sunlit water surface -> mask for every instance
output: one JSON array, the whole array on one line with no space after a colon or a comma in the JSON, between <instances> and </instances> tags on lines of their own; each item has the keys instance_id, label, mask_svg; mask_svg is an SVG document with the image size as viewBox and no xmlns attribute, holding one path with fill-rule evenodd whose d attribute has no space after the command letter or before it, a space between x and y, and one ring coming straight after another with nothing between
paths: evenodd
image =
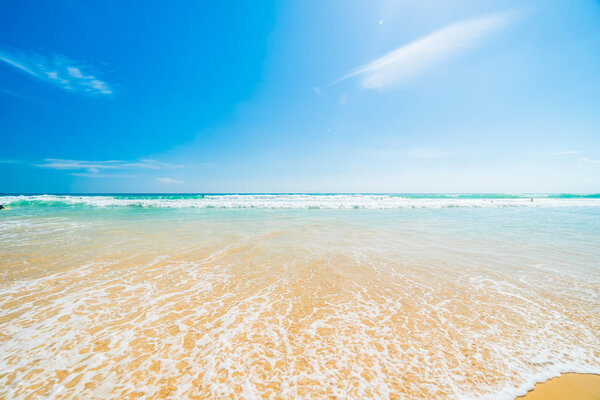
<instances>
[{"instance_id":1,"label":"sunlit water surface","mask_svg":"<svg viewBox=\"0 0 600 400\"><path fill-rule=\"evenodd\" d=\"M95 197L79 198L0 197L11 209L0 211L0 398L105 399L138 398L201 399L239 398L254 399L510 399L532 387L533 383L561 372L600 372L600 206L598 199L496 198L412 198L408 203L384 197L245 197L217 198Z\"/></svg>"}]
</instances>

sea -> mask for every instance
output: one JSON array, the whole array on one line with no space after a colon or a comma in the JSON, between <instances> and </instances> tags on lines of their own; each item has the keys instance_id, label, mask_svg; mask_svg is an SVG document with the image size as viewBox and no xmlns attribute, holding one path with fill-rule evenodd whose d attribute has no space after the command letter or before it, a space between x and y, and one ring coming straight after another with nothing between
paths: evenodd
<instances>
[{"instance_id":1,"label":"sea","mask_svg":"<svg viewBox=\"0 0 600 400\"><path fill-rule=\"evenodd\" d=\"M600 373L600 194L160 194L0 195L0 273L0 398L13 399L503 399L512 399L527 392L534 384L565 372Z\"/></svg>"}]
</instances>

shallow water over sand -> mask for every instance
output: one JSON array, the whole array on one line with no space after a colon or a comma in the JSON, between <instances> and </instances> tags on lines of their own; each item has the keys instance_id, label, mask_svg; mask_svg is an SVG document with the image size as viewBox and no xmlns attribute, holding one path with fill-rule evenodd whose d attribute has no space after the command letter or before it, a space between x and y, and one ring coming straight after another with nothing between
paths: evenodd
<instances>
[{"instance_id":1,"label":"shallow water over sand","mask_svg":"<svg viewBox=\"0 0 600 400\"><path fill-rule=\"evenodd\" d=\"M532 387L534 382L567 371L600 373L600 209L596 206L373 209L170 209L92 206L42 207L37 204L17 204L0 218L0 397L13 398L239 398L463 399L478 398L510 399Z\"/></svg>"}]
</instances>

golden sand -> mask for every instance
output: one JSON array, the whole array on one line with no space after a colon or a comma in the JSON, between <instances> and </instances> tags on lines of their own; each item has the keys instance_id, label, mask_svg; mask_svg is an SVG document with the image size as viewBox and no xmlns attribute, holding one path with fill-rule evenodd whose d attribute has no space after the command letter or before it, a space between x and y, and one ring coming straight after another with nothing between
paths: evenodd
<instances>
[{"instance_id":1,"label":"golden sand","mask_svg":"<svg viewBox=\"0 0 600 400\"><path fill-rule=\"evenodd\" d=\"M416 399L439 400L495 396L506 387L519 387L528 376L545 372L552 363L575 363L570 354L581 354L590 365L600 361L599 306L587 296L598 291L588 279L519 269L517 260L477 255L481 265L460 261L469 254L443 250L431 253L432 241L426 242L426 252L404 244L402 236L389 238L377 231L337 228L318 223L242 235L239 227L219 226L220 230L192 222L163 230L150 226L135 229L110 225L74 236L43 237L29 246L16 247L0 263L0 271L7 272L0 281L0 398L105 399L139 398L152 399ZM466 245L443 238L449 249L468 249Z\"/></svg>"},{"instance_id":2,"label":"golden sand","mask_svg":"<svg viewBox=\"0 0 600 400\"><path fill-rule=\"evenodd\" d=\"M567 373L560 376L538 384L529 392L525 395L518 398L524 400L600 400L600 375L588 374Z\"/></svg>"}]
</instances>

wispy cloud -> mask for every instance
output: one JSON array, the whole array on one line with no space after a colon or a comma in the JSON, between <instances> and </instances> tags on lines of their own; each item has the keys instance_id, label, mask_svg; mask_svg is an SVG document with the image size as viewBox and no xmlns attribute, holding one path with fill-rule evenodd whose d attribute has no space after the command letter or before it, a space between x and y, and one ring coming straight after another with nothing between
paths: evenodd
<instances>
[{"instance_id":1,"label":"wispy cloud","mask_svg":"<svg viewBox=\"0 0 600 400\"><path fill-rule=\"evenodd\" d=\"M174 179L167 177L160 177L156 179L163 184L180 184L184 182L181 180Z\"/></svg>"},{"instance_id":2,"label":"wispy cloud","mask_svg":"<svg viewBox=\"0 0 600 400\"><path fill-rule=\"evenodd\" d=\"M137 175L129 174L114 174L92 173L72 173L69 175L74 176L92 178L135 178L136 176Z\"/></svg>"},{"instance_id":3,"label":"wispy cloud","mask_svg":"<svg viewBox=\"0 0 600 400\"><path fill-rule=\"evenodd\" d=\"M121 170L144 169L151 169L156 170L176 168L182 168L181 165L174 164L148 159L133 161L112 160L102 161L69 160L65 159L55 159L49 158L43 160L43 162L34 165L38 167L60 170L78 170L87 171L88 174L96 174L103 170ZM78 176L88 176L81 173Z\"/></svg>"},{"instance_id":4,"label":"wispy cloud","mask_svg":"<svg viewBox=\"0 0 600 400\"><path fill-rule=\"evenodd\" d=\"M575 165L580 167L588 165L600 165L600 159L593 159L586 157L581 157L578 159L578 163Z\"/></svg>"},{"instance_id":5,"label":"wispy cloud","mask_svg":"<svg viewBox=\"0 0 600 400\"><path fill-rule=\"evenodd\" d=\"M0 61L38 79L58 86L68 91L83 92L93 94L108 95L113 93L113 91L106 82L97 77L97 72L92 67L60 55L46 56L36 53L30 53L9 51L0 49Z\"/></svg>"},{"instance_id":6,"label":"wispy cloud","mask_svg":"<svg viewBox=\"0 0 600 400\"><path fill-rule=\"evenodd\" d=\"M452 24L398 48L367 64L357 68L335 81L335 83L354 77L360 77L362 86L369 89L379 89L403 83L426 70L459 53L480 46L485 38L505 27L517 18L521 14L513 13L497 13Z\"/></svg>"},{"instance_id":7,"label":"wispy cloud","mask_svg":"<svg viewBox=\"0 0 600 400\"><path fill-rule=\"evenodd\" d=\"M551 154L557 156L572 155L581 153L580 151L576 151L572 150L574 151L570 151L556 152Z\"/></svg>"}]
</instances>

